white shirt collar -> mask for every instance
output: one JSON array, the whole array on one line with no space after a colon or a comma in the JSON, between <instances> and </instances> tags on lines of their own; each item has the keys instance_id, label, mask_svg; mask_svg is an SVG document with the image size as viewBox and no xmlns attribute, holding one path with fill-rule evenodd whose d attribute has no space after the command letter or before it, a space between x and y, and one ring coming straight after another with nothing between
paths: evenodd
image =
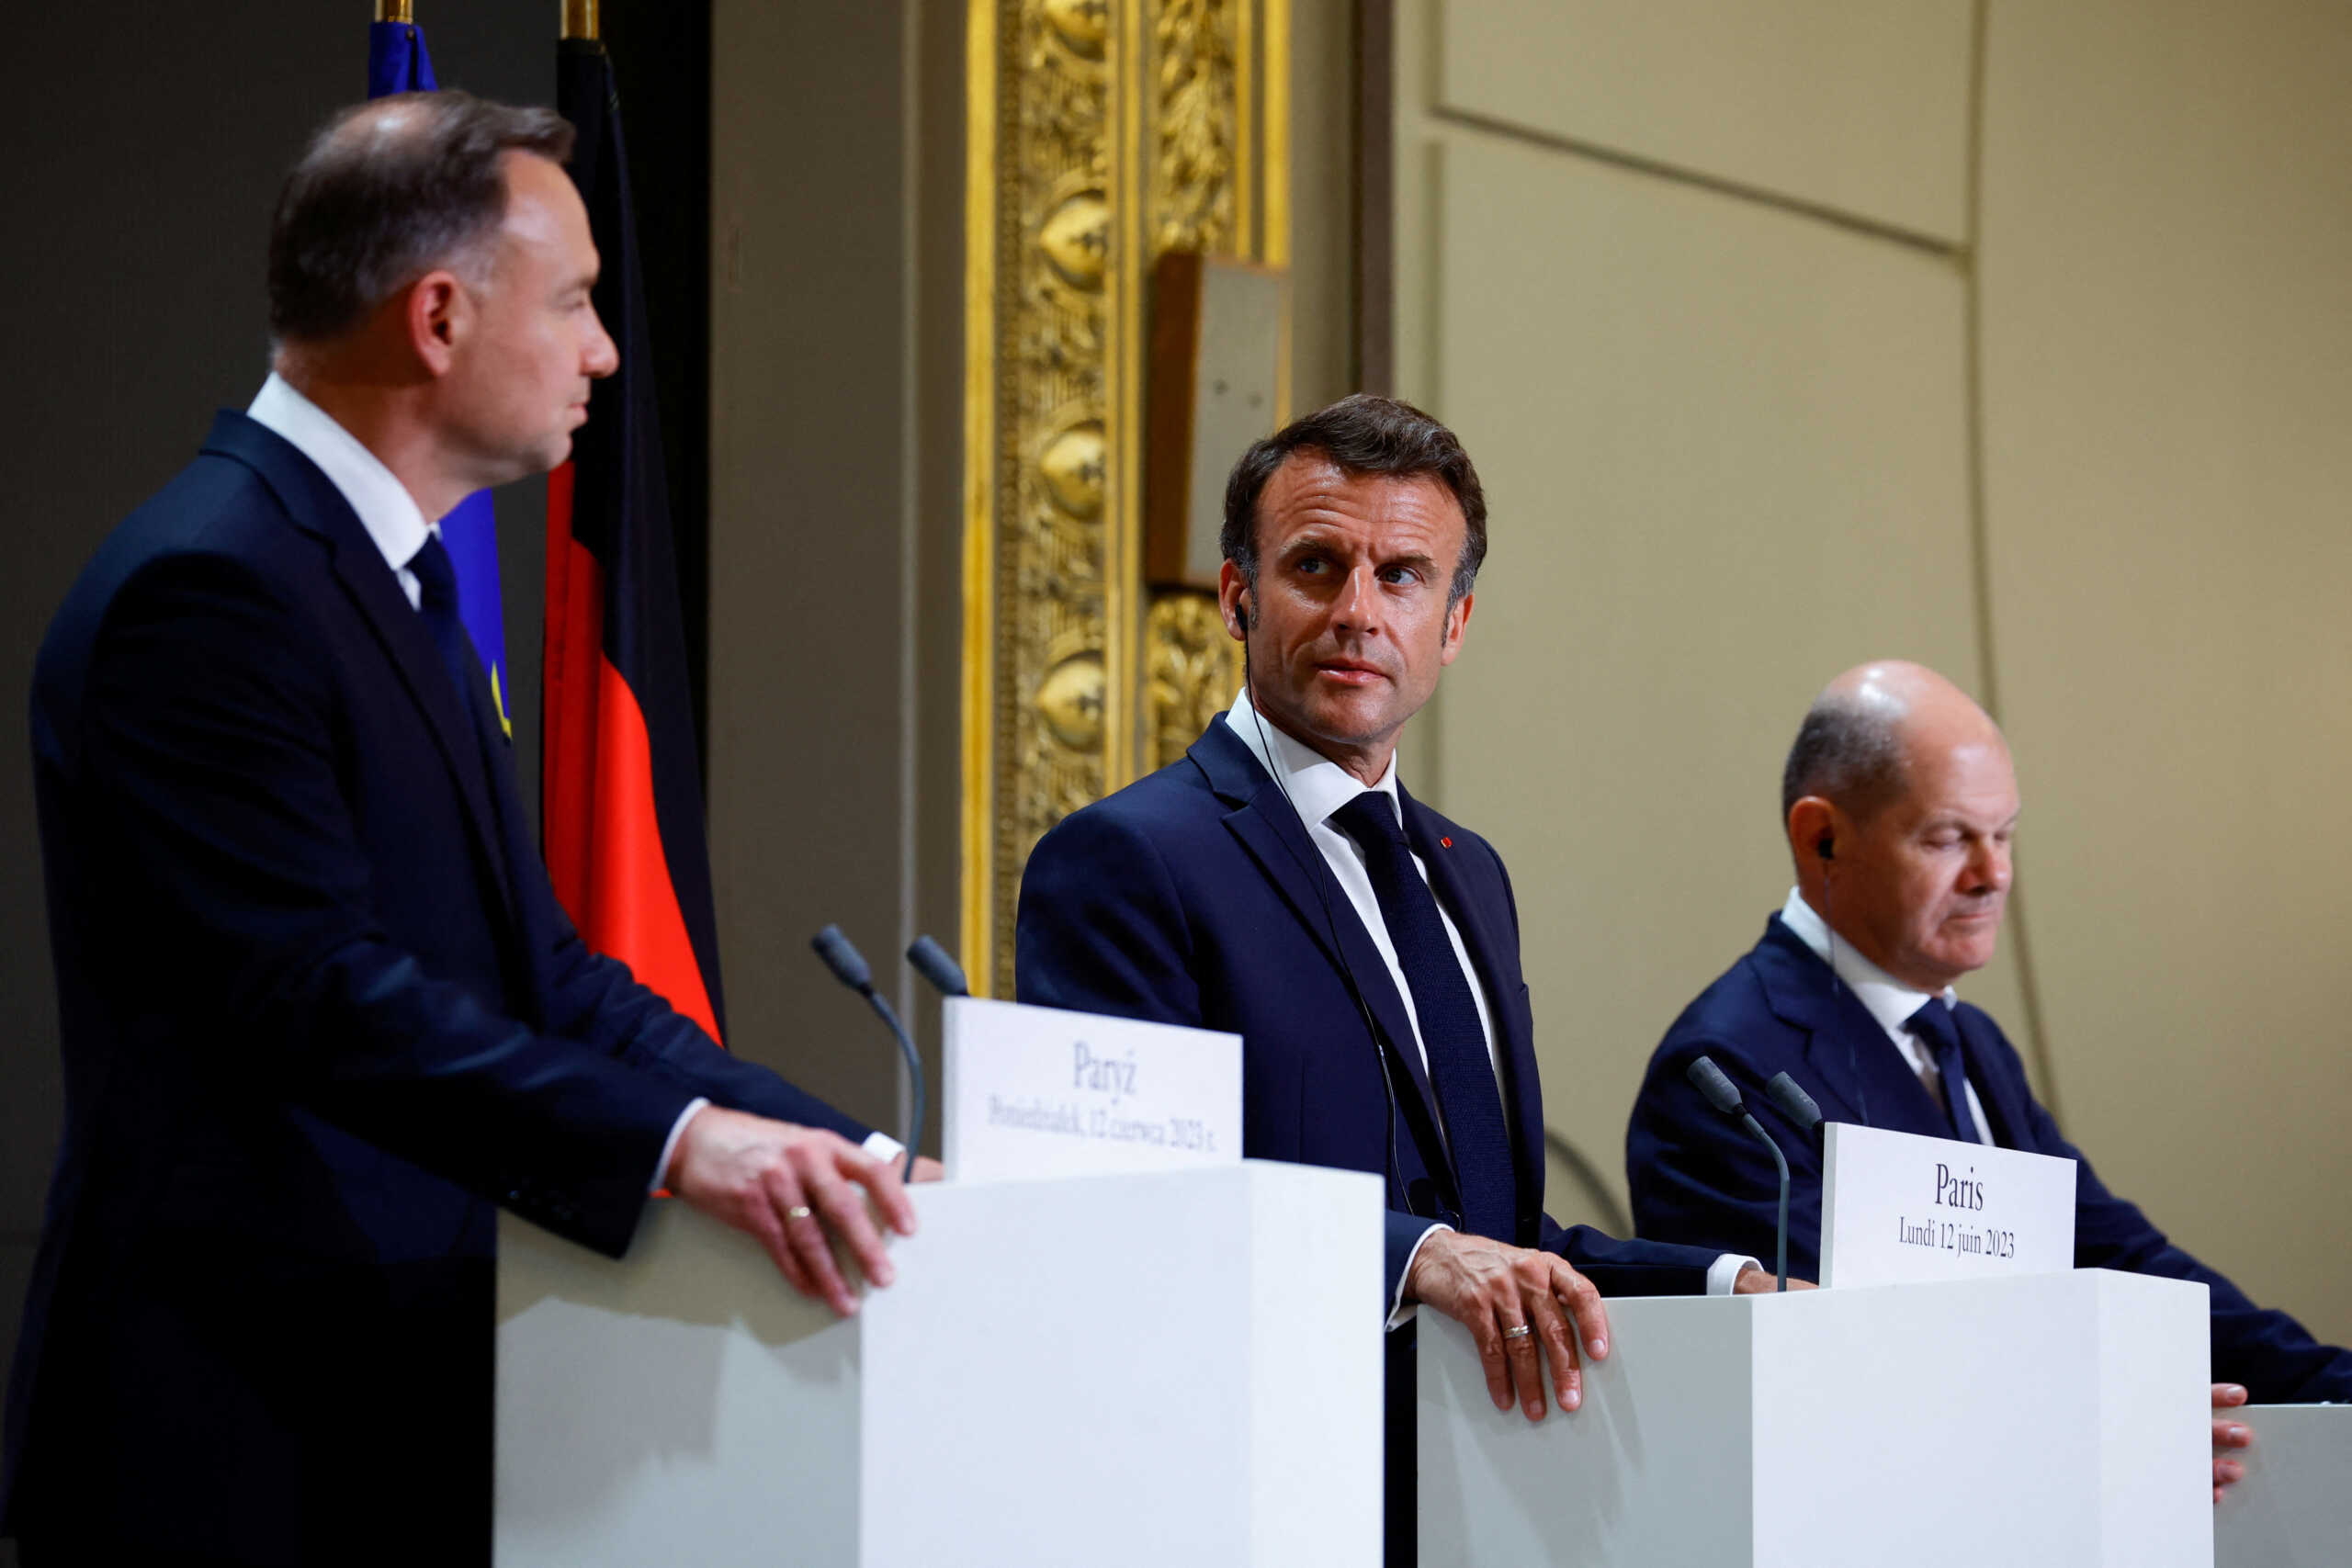
<instances>
[{"instance_id":1,"label":"white shirt collar","mask_svg":"<svg viewBox=\"0 0 2352 1568\"><path fill-rule=\"evenodd\" d=\"M401 480L367 446L273 370L246 412L249 417L290 443L323 472L348 503L394 573L402 572L434 529Z\"/></svg>"},{"instance_id":2,"label":"white shirt collar","mask_svg":"<svg viewBox=\"0 0 2352 1568\"><path fill-rule=\"evenodd\" d=\"M1257 715L1246 687L1235 699L1224 720L1262 765L1281 782L1291 803L1305 825L1313 829L1368 789L1385 794L1402 822L1394 752L1378 784L1367 786L1339 764L1324 757Z\"/></svg>"},{"instance_id":3,"label":"white shirt collar","mask_svg":"<svg viewBox=\"0 0 2352 1568\"><path fill-rule=\"evenodd\" d=\"M1901 984L1843 940L1836 942L1834 961L1830 929L1819 914L1804 898L1800 891L1792 887L1781 911L1781 921L1819 957L1831 964L1835 972L1889 1034L1907 1034L1907 1021L1931 995ZM1939 994L1948 1008L1956 1004L1956 991L1949 986Z\"/></svg>"}]
</instances>

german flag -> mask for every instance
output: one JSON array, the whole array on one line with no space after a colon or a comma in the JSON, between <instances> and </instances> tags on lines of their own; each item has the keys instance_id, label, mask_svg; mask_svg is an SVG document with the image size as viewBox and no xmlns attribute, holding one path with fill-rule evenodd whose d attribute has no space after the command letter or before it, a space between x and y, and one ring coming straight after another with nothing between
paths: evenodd
<instances>
[{"instance_id":1,"label":"german flag","mask_svg":"<svg viewBox=\"0 0 2352 1568\"><path fill-rule=\"evenodd\" d=\"M637 977L721 1041L723 1018L716 930L682 619L631 200L612 65L600 41L568 38L560 44L558 107L578 132L570 170L586 207L603 268L592 301L619 350L619 370L596 388L569 461L549 476L543 722L543 849L557 894L590 947L625 961Z\"/></svg>"}]
</instances>

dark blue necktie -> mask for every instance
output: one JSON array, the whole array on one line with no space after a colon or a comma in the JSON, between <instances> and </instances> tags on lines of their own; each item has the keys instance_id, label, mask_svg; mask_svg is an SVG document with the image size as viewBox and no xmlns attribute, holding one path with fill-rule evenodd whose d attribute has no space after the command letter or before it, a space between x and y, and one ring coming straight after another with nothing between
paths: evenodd
<instances>
[{"instance_id":1,"label":"dark blue necktie","mask_svg":"<svg viewBox=\"0 0 2352 1568\"><path fill-rule=\"evenodd\" d=\"M1516 1232L1516 1195L1508 1125L1468 976L1446 932L1436 897L1418 868L1391 797L1377 790L1363 792L1329 818L1360 845L1387 931L1410 991L1430 1080L1437 1096L1454 1164L1466 1228L1475 1234L1512 1242Z\"/></svg>"},{"instance_id":2,"label":"dark blue necktie","mask_svg":"<svg viewBox=\"0 0 2352 1568\"><path fill-rule=\"evenodd\" d=\"M421 584L419 610L431 632L442 661L471 721L475 716L474 688L478 660L459 615L455 567L437 533L429 533L425 542L406 565Z\"/></svg>"},{"instance_id":3,"label":"dark blue necktie","mask_svg":"<svg viewBox=\"0 0 2352 1568\"><path fill-rule=\"evenodd\" d=\"M1932 998L1906 1020L1906 1027L1930 1049L1939 1073L1945 1108L1954 1135L1964 1142L1978 1142L1978 1134L1967 1106L1965 1072L1953 1010L1939 998Z\"/></svg>"},{"instance_id":4,"label":"dark blue necktie","mask_svg":"<svg viewBox=\"0 0 2352 1568\"><path fill-rule=\"evenodd\" d=\"M496 774L500 731L484 671L459 615L455 567L437 533L429 533L426 542L407 563L420 583L419 613L429 628L441 660L453 682L466 717L477 761L494 813L503 807L502 782ZM507 875L503 848L492 843L493 872L503 879Z\"/></svg>"}]
</instances>

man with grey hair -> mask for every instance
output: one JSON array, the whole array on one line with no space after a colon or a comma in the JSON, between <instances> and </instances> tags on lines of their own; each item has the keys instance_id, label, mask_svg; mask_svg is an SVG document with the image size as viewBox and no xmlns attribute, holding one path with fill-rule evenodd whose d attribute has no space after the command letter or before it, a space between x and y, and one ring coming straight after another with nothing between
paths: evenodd
<instances>
[{"instance_id":1,"label":"man with grey hair","mask_svg":"<svg viewBox=\"0 0 2352 1568\"><path fill-rule=\"evenodd\" d=\"M28 1562L487 1562L490 1548L492 1291L497 1206L616 1257L655 1188L757 1235L792 1287L853 1312L835 1244L876 1284L892 1273L876 1227L913 1228L889 1142L716 1044L573 931L539 863L482 670L456 616L454 575L434 523L468 493L560 464L616 354L590 300L598 265L559 116L447 93L385 98L336 118L287 180L269 245L273 371L245 413L222 412L198 457L112 534L67 596L40 653L31 708L37 790L63 1032L66 1119L8 1398L5 1517Z\"/></svg>"},{"instance_id":2,"label":"man with grey hair","mask_svg":"<svg viewBox=\"0 0 2352 1568\"><path fill-rule=\"evenodd\" d=\"M1637 1233L1661 1240L1713 1239L1762 1250L1776 1235L1777 1176L1755 1139L1703 1104L1683 1076L1694 1057L1710 1055L1746 1092L1751 1111L1774 1132L1791 1164L1790 1269L1811 1274L1818 1265L1822 1168L1818 1146L1760 1092L1774 1074L1788 1071L1833 1120L2015 1148L2078 1161L2075 1263L2201 1282L2210 1290L2214 1405L2352 1399L2352 1352L2319 1344L2285 1313L2259 1308L2226 1279L2168 1241L2134 1205L2109 1191L2030 1091L2018 1054L1990 1016L1957 999L1954 984L1992 959L2008 892L2019 796L2006 739L1989 716L1949 681L1918 664L1883 660L1839 675L1809 709L1785 766L1781 815L1798 882L1756 946L1685 1010L1657 1051L1632 1112L1625 1156ZM2243 1422L2215 1418L2216 1450L2241 1449L2250 1438ZM2214 1494L2244 1473L2236 1461L2216 1453Z\"/></svg>"}]
</instances>

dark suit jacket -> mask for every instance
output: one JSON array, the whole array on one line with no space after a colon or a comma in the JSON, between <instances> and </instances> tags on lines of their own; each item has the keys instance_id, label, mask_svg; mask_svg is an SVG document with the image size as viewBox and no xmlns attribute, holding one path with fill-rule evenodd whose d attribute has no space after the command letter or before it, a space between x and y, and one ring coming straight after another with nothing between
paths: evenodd
<instances>
[{"instance_id":1,"label":"dark suit jacket","mask_svg":"<svg viewBox=\"0 0 2352 1568\"><path fill-rule=\"evenodd\" d=\"M1818 1100L1827 1119L1949 1138L1950 1123L1877 1022L1847 988L1832 987L1830 968L1774 915L1758 944L1695 999L1670 1028L1651 1063L1629 1122L1626 1158L1637 1232L1657 1239L1722 1238L1726 1246L1770 1256L1776 1227L1777 1179L1767 1151L1744 1129L1711 1111L1683 1075L1693 1057L1709 1055L1740 1088L1750 1110L1783 1146L1792 1170L1790 1269L1806 1278L1817 1272L1822 1171L1819 1147L1770 1105L1761 1086L1784 1070ZM2226 1279L2170 1243L2134 1205L2110 1192L2032 1095L2018 1054L1988 1014L1963 1002L1954 1010L1966 1067L1997 1145L2078 1161L2075 1266L2132 1271L2204 1283L2211 1292L2212 1376L2247 1385L2256 1403L2352 1399L2352 1352L2320 1345L2286 1314L2257 1308Z\"/></svg>"},{"instance_id":2,"label":"dark suit jacket","mask_svg":"<svg viewBox=\"0 0 2352 1568\"><path fill-rule=\"evenodd\" d=\"M1244 1040L1244 1145L1247 1156L1385 1174L1388 1196L1385 1314L1416 1242L1434 1219L1458 1223L1459 1196L1437 1133L1432 1095L1402 999L1363 924L1279 786L1219 716L1180 761L1064 819L1038 843L1024 869L1017 919L1016 991L1022 1001L1236 1032ZM1509 1109L1519 1204L1512 1243L1562 1252L1606 1294L1672 1294L1702 1292L1714 1251L1614 1240L1584 1226L1563 1230L1541 1211L1545 1146L1528 991L1521 972L1516 912L1504 866L1487 843L1399 792L1408 836L1462 937L1488 1001ZM1414 1479L1413 1338L1410 1326L1388 1337L1385 1408L1389 1563L1412 1562Z\"/></svg>"},{"instance_id":3,"label":"dark suit jacket","mask_svg":"<svg viewBox=\"0 0 2352 1568\"><path fill-rule=\"evenodd\" d=\"M1413 1246L1434 1218L1458 1224L1459 1198L1436 1129L1435 1103L1402 999L1369 935L1278 785L1219 716L1178 762L1064 819L1039 842L1024 870L1017 917L1016 991L1022 1001L1236 1032L1244 1038L1244 1141L1248 1156L1386 1174L1389 1184L1386 1299L1391 1299ZM1497 1239L1562 1252L1609 1294L1699 1292L1716 1252L1618 1242L1583 1226L1565 1231L1541 1212L1545 1145L1529 992L1521 972L1516 908L1501 861L1484 840L1399 791L1407 833L1469 953L1489 1003L1510 1116L1519 1204L1515 1234ZM1393 1122L1383 1061L1397 1103Z\"/></svg>"},{"instance_id":4,"label":"dark suit jacket","mask_svg":"<svg viewBox=\"0 0 2352 1568\"><path fill-rule=\"evenodd\" d=\"M332 482L289 444L239 413L221 414L200 457L112 534L67 597L39 655L32 707L36 780L64 1043L65 1123L7 1403L8 1506L25 1533L263 1562L488 1560L494 1203L611 1256L628 1246L667 1133L694 1096L865 1136L867 1130L716 1046L616 963L587 951L555 900L529 835L502 736L471 716L385 560Z\"/></svg>"}]
</instances>

